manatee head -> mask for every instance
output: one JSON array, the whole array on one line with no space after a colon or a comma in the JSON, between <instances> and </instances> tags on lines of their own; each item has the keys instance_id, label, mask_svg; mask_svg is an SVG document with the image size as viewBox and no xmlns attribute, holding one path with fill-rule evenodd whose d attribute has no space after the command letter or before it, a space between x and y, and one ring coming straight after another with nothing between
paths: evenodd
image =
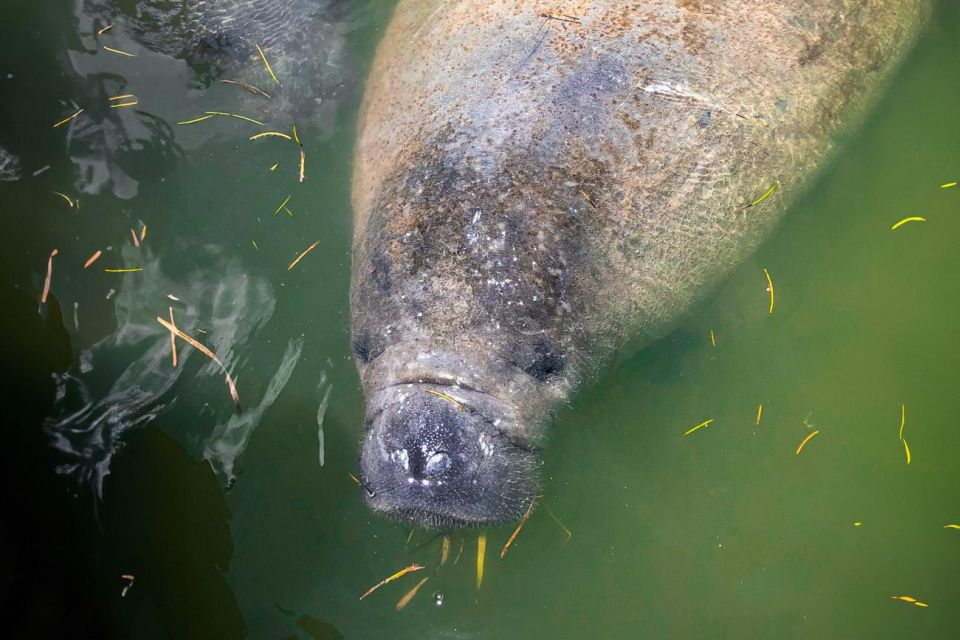
<instances>
[{"instance_id":1,"label":"manatee head","mask_svg":"<svg viewBox=\"0 0 960 640\"><path fill-rule=\"evenodd\" d=\"M416 352L416 346L400 345L379 357L365 373L366 382L383 382L367 392L367 410L361 456L362 485L368 505L375 511L390 518L429 528L487 526L515 519L524 512L538 491L539 427L534 426L529 415L519 409L509 400L522 394L520 376L511 389L502 385L485 389L481 385L483 380L506 380L502 371L493 377L482 364L483 358L431 351Z\"/></svg>"}]
</instances>

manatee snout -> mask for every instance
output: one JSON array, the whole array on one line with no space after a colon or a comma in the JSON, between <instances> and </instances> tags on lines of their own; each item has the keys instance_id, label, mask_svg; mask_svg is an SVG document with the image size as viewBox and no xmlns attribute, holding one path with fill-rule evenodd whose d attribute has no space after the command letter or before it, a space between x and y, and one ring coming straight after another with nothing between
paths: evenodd
<instances>
[{"instance_id":1,"label":"manatee snout","mask_svg":"<svg viewBox=\"0 0 960 640\"><path fill-rule=\"evenodd\" d=\"M506 435L510 411L508 407L487 395L450 386L414 383L389 386L370 397L361 460L362 482L367 502L372 509L388 517L425 527L442 528L491 525L515 519L522 514L537 491L537 453L533 448L513 441Z\"/></svg>"}]
</instances>

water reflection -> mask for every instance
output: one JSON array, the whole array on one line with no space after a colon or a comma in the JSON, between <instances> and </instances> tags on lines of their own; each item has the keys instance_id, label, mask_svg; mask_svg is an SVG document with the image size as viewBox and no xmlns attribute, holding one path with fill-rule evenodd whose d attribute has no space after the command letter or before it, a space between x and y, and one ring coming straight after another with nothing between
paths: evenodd
<instances>
[{"instance_id":1,"label":"water reflection","mask_svg":"<svg viewBox=\"0 0 960 640\"><path fill-rule=\"evenodd\" d=\"M173 250L158 258L146 244L138 249L128 244L121 251L125 265L142 265L143 271L124 275L113 298L116 330L79 354L77 367L58 377L57 400L52 416L46 421L46 432L65 459L58 469L101 495L112 457L122 445L127 432L149 422L175 406L178 392L173 386L182 375L190 380L191 392L220 405L220 411L229 410L230 403L220 369L191 348L180 345L178 367L172 367L169 333L155 320L159 316L166 317L172 308L178 326L190 335L198 335L220 358L227 370L236 370L257 332L272 316L276 300L268 280L247 273L239 259L215 244L197 247L184 240ZM229 468L261 416L285 383L297 357L287 353L282 360L281 371L254 410L219 429L210 444L214 459L224 465L229 458ZM230 437L238 440L232 447L224 444ZM180 272L183 264L193 264L192 268ZM237 439L237 431L246 435Z\"/></svg>"}]
</instances>

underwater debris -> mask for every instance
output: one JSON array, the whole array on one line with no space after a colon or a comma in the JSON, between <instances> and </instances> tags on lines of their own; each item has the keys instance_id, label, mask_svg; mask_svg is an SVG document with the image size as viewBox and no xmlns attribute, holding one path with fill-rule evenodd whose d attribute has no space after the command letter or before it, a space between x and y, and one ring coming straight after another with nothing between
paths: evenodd
<instances>
[{"instance_id":1,"label":"underwater debris","mask_svg":"<svg viewBox=\"0 0 960 640\"><path fill-rule=\"evenodd\" d=\"M119 55L129 57L137 57L136 54L131 53L118 49L106 46L101 47L107 51Z\"/></svg>"},{"instance_id":2,"label":"underwater debris","mask_svg":"<svg viewBox=\"0 0 960 640\"><path fill-rule=\"evenodd\" d=\"M121 592L121 597L125 597L133 585L135 580L135 576L130 574L123 574L119 577L127 582L124 586Z\"/></svg>"},{"instance_id":3,"label":"underwater debris","mask_svg":"<svg viewBox=\"0 0 960 640\"><path fill-rule=\"evenodd\" d=\"M49 255L48 260L47 271L41 297L41 304L45 304L50 290L52 275L53 258L58 254L58 249L54 248Z\"/></svg>"},{"instance_id":4,"label":"underwater debris","mask_svg":"<svg viewBox=\"0 0 960 640\"><path fill-rule=\"evenodd\" d=\"M263 132L252 135L249 139L251 141L266 137L280 137L286 140L290 141L292 137L287 134L281 132L271 131L266 131L268 132Z\"/></svg>"},{"instance_id":5,"label":"underwater debris","mask_svg":"<svg viewBox=\"0 0 960 640\"><path fill-rule=\"evenodd\" d=\"M781 184L778 180L771 185L765 192L753 201L734 210L734 213L740 213L748 209L756 206L768 198L780 188Z\"/></svg>"},{"instance_id":6,"label":"underwater debris","mask_svg":"<svg viewBox=\"0 0 960 640\"><path fill-rule=\"evenodd\" d=\"M506 554L508 550L518 536L532 512L536 502L536 496L531 501L525 513L520 520L517 526L505 544L500 553L501 560Z\"/></svg>"},{"instance_id":7,"label":"underwater debris","mask_svg":"<svg viewBox=\"0 0 960 640\"><path fill-rule=\"evenodd\" d=\"M707 426L715 420L712 418L704 421L693 427L685 432L684 432L683 436L688 436L698 430Z\"/></svg>"},{"instance_id":8,"label":"underwater debris","mask_svg":"<svg viewBox=\"0 0 960 640\"><path fill-rule=\"evenodd\" d=\"M318 240L312 244L300 254L292 261L288 267L288 271L293 269L294 266L298 263L310 252L319 245L320 241Z\"/></svg>"},{"instance_id":9,"label":"underwater debris","mask_svg":"<svg viewBox=\"0 0 960 640\"><path fill-rule=\"evenodd\" d=\"M910 465L911 461L911 453L908 444L906 440L903 436L903 432L905 424L905 404L901 402L901 418L899 430L899 438L903 443L905 451L906 460L906 464Z\"/></svg>"},{"instance_id":10,"label":"underwater debris","mask_svg":"<svg viewBox=\"0 0 960 640\"><path fill-rule=\"evenodd\" d=\"M566 536L566 541L569 542L572 537L572 531L563 524L548 505L544 501L543 505L546 510L548 514L561 529L562 529Z\"/></svg>"},{"instance_id":11,"label":"underwater debris","mask_svg":"<svg viewBox=\"0 0 960 640\"><path fill-rule=\"evenodd\" d=\"M103 272L110 273L131 273L140 272L144 270L142 267L137 267L133 268L105 268Z\"/></svg>"},{"instance_id":12,"label":"underwater debris","mask_svg":"<svg viewBox=\"0 0 960 640\"><path fill-rule=\"evenodd\" d=\"M716 348L716 337L713 329L711 327L710 332L710 338L711 344L713 348Z\"/></svg>"},{"instance_id":13,"label":"underwater debris","mask_svg":"<svg viewBox=\"0 0 960 640\"><path fill-rule=\"evenodd\" d=\"M91 255L83 265L83 269L85 269L92 265L92 264L102 256L102 250L98 250L93 254Z\"/></svg>"},{"instance_id":14,"label":"underwater debris","mask_svg":"<svg viewBox=\"0 0 960 640\"><path fill-rule=\"evenodd\" d=\"M772 279L768 270L764 266L763 270L767 280L768 284L767 290L769 293L769 309L768 313L772 315L774 311L775 295L774 285Z\"/></svg>"},{"instance_id":15,"label":"underwater debris","mask_svg":"<svg viewBox=\"0 0 960 640\"><path fill-rule=\"evenodd\" d=\"M175 124L179 125L189 125L204 121L210 119L214 115L210 114L206 115L190 120L186 121L180 121Z\"/></svg>"},{"instance_id":16,"label":"underwater debris","mask_svg":"<svg viewBox=\"0 0 960 640\"><path fill-rule=\"evenodd\" d=\"M926 603L918 601L917 599L911 596L902 595L900 596L892 596L891 599L902 601L920 607L927 608L929 605Z\"/></svg>"},{"instance_id":17,"label":"underwater debris","mask_svg":"<svg viewBox=\"0 0 960 640\"><path fill-rule=\"evenodd\" d=\"M402 610L415 596L419 590L428 580L429 576L423 578L412 588L396 603L395 607L397 611Z\"/></svg>"},{"instance_id":18,"label":"underwater debris","mask_svg":"<svg viewBox=\"0 0 960 640\"><path fill-rule=\"evenodd\" d=\"M414 563L400 570L388 577L384 579L366 591L359 599L362 600L383 586L409 573L419 571L425 568L424 566Z\"/></svg>"},{"instance_id":19,"label":"underwater debris","mask_svg":"<svg viewBox=\"0 0 960 640\"><path fill-rule=\"evenodd\" d=\"M260 95L268 99L272 99L272 96L264 91L256 87L245 82L233 80L223 79L218 82L228 84L237 85L254 94Z\"/></svg>"},{"instance_id":20,"label":"underwater debris","mask_svg":"<svg viewBox=\"0 0 960 640\"><path fill-rule=\"evenodd\" d=\"M449 536L445 534L442 538L441 547L440 563L439 563L441 567L447 562L449 555L451 543Z\"/></svg>"},{"instance_id":21,"label":"underwater debris","mask_svg":"<svg viewBox=\"0 0 960 640\"><path fill-rule=\"evenodd\" d=\"M172 366L176 367L178 363L177 358L176 337L176 333L171 329L170 336ZM175 329L176 327L172 306L168 307L169 311L170 323Z\"/></svg>"},{"instance_id":22,"label":"underwater debris","mask_svg":"<svg viewBox=\"0 0 960 640\"><path fill-rule=\"evenodd\" d=\"M820 433L820 431L816 430L806 436L800 444L796 450L796 455L799 455L807 443L814 437Z\"/></svg>"},{"instance_id":23,"label":"underwater debris","mask_svg":"<svg viewBox=\"0 0 960 640\"><path fill-rule=\"evenodd\" d=\"M465 409L463 405L453 398L445 393L430 389L426 391L426 393L439 397L456 406L459 410L464 411Z\"/></svg>"},{"instance_id":24,"label":"underwater debris","mask_svg":"<svg viewBox=\"0 0 960 640\"><path fill-rule=\"evenodd\" d=\"M73 114L64 119L59 121L52 126L52 128L57 128L62 125L72 120L81 114L85 110L81 108Z\"/></svg>"},{"instance_id":25,"label":"underwater debris","mask_svg":"<svg viewBox=\"0 0 960 640\"><path fill-rule=\"evenodd\" d=\"M763 407L762 403L758 405L758 407L756 419L756 425L759 426L761 419L763 411Z\"/></svg>"},{"instance_id":26,"label":"underwater debris","mask_svg":"<svg viewBox=\"0 0 960 640\"><path fill-rule=\"evenodd\" d=\"M282 87L283 86L275 74L266 57L261 47L257 43L253 43L258 52L270 76L276 84Z\"/></svg>"},{"instance_id":27,"label":"underwater debris","mask_svg":"<svg viewBox=\"0 0 960 640\"><path fill-rule=\"evenodd\" d=\"M218 365L225 376L231 397L239 409L240 404L236 387L232 378L219 358L210 350L202 344L177 328L175 325L168 323L162 318L158 317L156 318L159 323L205 355Z\"/></svg>"},{"instance_id":28,"label":"underwater debris","mask_svg":"<svg viewBox=\"0 0 960 640\"><path fill-rule=\"evenodd\" d=\"M484 573L485 555L487 538L485 530L479 534L477 544L476 577L476 589L479 590L483 581Z\"/></svg>"},{"instance_id":29,"label":"underwater debris","mask_svg":"<svg viewBox=\"0 0 960 640\"><path fill-rule=\"evenodd\" d=\"M926 219L920 216L913 216L904 218L897 222L891 227L891 231L895 230L907 223L912 222L926 222Z\"/></svg>"},{"instance_id":30,"label":"underwater debris","mask_svg":"<svg viewBox=\"0 0 960 640\"><path fill-rule=\"evenodd\" d=\"M255 124L261 126L267 126L262 122L257 120L243 115L226 112L216 111L206 111L204 115L213 116L219 116L230 117L238 119Z\"/></svg>"},{"instance_id":31,"label":"underwater debris","mask_svg":"<svg viewBox=\"0 0 960 640\"><path fill-rule=\"evenodd\" d=\"M65 194L57 191L52 192L64 199L68 204L72 208L78 205L75 203L75 201Z\"/></svg>"},{"instance_id":32,"label":"underwater debris","mask_svg":"<svg viewBox=\"0 0 960 640\"><path fill-rule=\"evenodd\" d=\"M276 209L273 215L277 215L281 210L285 209L288 202L290 201L291 197L289 194L284 200Z\"/></svg>"}]
</instances>

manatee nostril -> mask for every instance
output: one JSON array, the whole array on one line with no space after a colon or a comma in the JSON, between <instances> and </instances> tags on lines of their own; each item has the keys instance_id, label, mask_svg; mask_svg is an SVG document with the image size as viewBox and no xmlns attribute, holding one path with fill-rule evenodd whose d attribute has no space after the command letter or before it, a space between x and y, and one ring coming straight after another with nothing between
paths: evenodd
<instances>
[{"instance_id":1,"label":"manatee nostril","mask_svg":"<svg viewBox=\"0 0 960 640\"><path fill-rule=\"evenodd\" d=\"M441 475L451 466L452 462L450 456L445 452L442 451L431 454L426 462L424 472L429 477L435 477Z\"/></svg>"}]
</instances>

